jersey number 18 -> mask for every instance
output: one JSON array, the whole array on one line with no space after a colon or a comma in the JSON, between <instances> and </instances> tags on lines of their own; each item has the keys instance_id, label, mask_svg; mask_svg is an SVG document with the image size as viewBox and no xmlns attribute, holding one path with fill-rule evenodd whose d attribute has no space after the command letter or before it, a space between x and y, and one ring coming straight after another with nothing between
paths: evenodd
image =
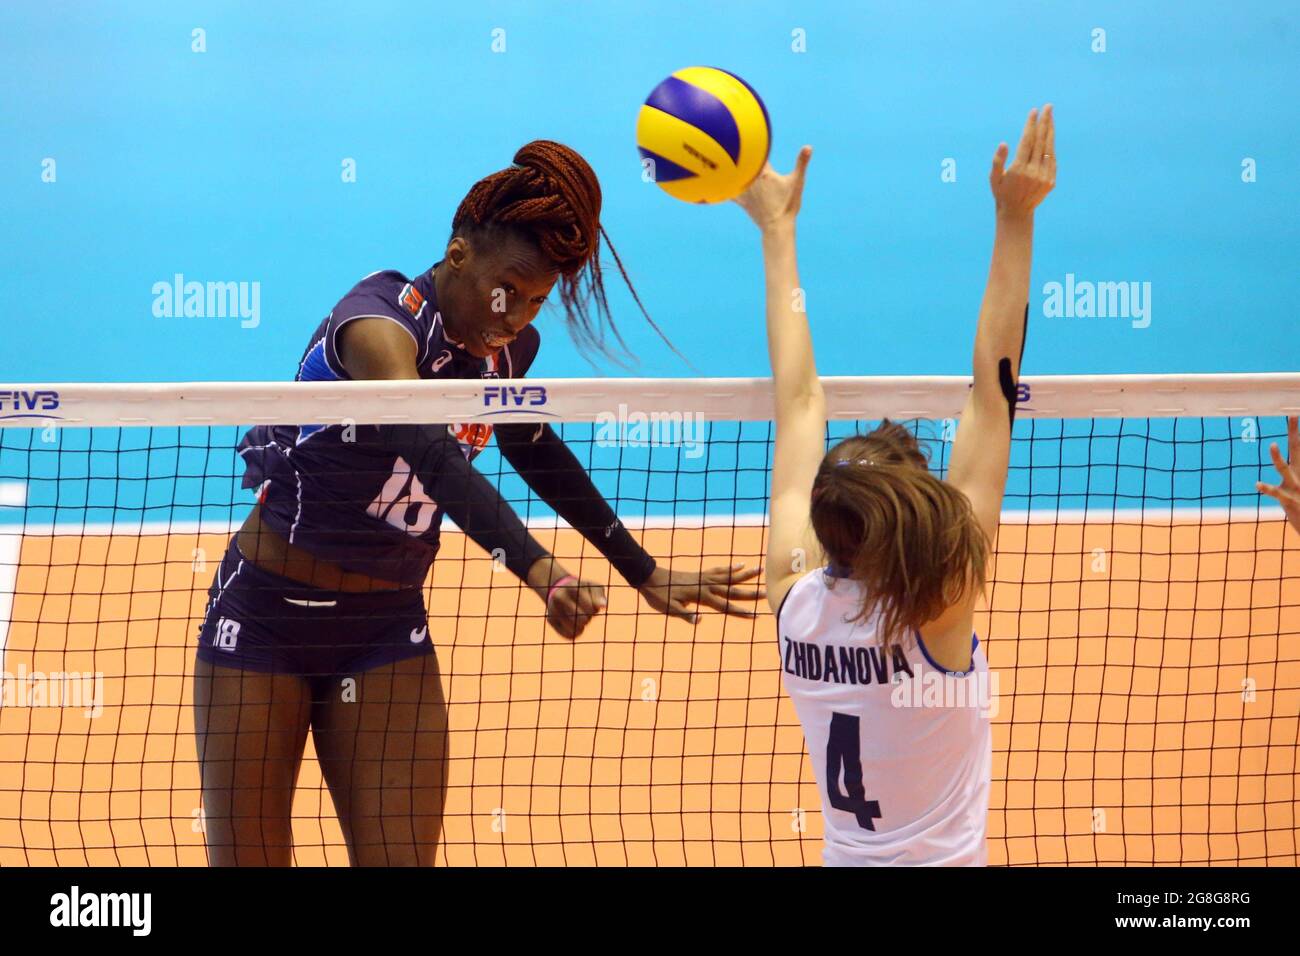
<instances>
[{"instance_id":1,"label":"jersey number 18","mask_svg":"<svg viewBox=\"0 0 1300 956\"><path fill-rule=\"evenodd\" d=\"M429 498L417 475L413 474L409 464L399 456L395 461L392 473L386 481L378 496L367 508L367 513L413 535L421 535L429 528L437 511L437 504Z\"/></svg>"}]
</instances>

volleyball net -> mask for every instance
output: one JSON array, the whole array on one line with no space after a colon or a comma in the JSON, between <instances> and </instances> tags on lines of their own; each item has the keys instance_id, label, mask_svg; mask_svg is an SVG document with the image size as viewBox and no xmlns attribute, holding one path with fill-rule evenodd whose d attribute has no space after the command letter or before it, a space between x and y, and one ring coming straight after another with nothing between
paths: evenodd
<instances>
[{"instance_id":1,"label":"volleyball net","mask_svg":"<svg viewBox=\"0 0 1300 956\"><path fill-rule=\"evenodd\" d=\"M203 865L205 850L192 701L196 638L218 562L255 502L235 447L251 423L349 426L402 422L551 422L631 531L662 564L689 569L762 561L774 431L768 380L622 380L9 386L0 402L0 865ZM988 831L991 864L1297 864L1300 713L1300 537L1254 483L1276 480L1267 447L1285 443L1285 414L1300 412L1300 375L1027 378L1022 385L1001 529L978 626L993 677L993 782ZM437 861L454 865L784 865L820 862L821 804L801 730L783 690L775 624L763 604L755 621L703 611L695 625L656 613L530 491L490 444L476 462L542 543L580 576L607 584L608 608L574 641L549 630L541 601L449 523L424 593L447 706L446 795ZM889 418L910 422L944 474L968 378L826 378L830 441ZM294 803L294 860L301 864L346 864L345 844L309 738Z\"/></svg>"}]
</instances>

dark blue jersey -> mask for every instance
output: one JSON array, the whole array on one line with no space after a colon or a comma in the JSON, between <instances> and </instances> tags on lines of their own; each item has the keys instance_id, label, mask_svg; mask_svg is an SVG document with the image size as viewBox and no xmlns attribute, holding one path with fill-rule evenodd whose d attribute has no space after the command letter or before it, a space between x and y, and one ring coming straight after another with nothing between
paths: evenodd
<instances>
[{"instance_id":1,"label":"dark blue jersey","mask_svg":"<svg viewBox=\"0 0 1300 956\"><path fill-rule=\"evenodd\" d=\"M351 571L410 586L421 586L437 551L443 509L430 499L408 463L380 445L376 427L361 425L280 425L252 427L237 448L245 463L244 488L259 487L263 522L302 549ZM536 356L541 337L531 325L525 328L511 344L487 359L478 359L447 338L437 306L432 269L412 280L396 271L375 272L354 286L314 332L298 367L297 381L350 380L339 356L339 330L355 319L373 317L395 322L411 335L417 350L417 368L421 378L522 378ZM448 425L471 462L492 437L491 424Z\"/></svg>"}]
</instances>

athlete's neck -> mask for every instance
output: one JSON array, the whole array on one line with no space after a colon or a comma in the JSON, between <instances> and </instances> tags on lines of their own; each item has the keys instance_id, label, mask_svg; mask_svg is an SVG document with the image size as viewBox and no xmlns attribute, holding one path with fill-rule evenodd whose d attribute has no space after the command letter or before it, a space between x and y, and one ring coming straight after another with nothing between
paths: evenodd
<instances>
[{"instance_id":1,"label":"athlete's neck","mask_svg":"<svg viewBox=\"0 0 1300 956\"><path fill-rule=\"evenodd\" d=\"M443 333L447 339L456 344L462 344L463 338L453 316L451 316L445 305L448 301L449 291L447 270L440 269L441 261L432 268L432 279L435 299L442 317Z\"/></svg>"}]
</instances>

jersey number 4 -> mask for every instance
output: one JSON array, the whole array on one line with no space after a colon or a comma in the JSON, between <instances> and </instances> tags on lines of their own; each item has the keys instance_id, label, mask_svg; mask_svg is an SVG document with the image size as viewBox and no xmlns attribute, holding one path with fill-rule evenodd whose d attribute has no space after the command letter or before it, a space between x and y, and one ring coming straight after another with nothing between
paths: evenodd
<instances>
[{"instance_id":1,"label":"jersey number 4","mask_svg":"<svg viewBox=\"0 0 1300 956\"><path fill-rule=\"evenodd\" d=\"M833 712L831 721L826 754L826 777L829 801L833 808L854 813L861 828L874 831L874 820L882 817L879 802L866 799L863 781L863 769L861 760L860 717ZM840 789L841 769L843 774L844 792Z\"/></svg>"}]
</instances>

